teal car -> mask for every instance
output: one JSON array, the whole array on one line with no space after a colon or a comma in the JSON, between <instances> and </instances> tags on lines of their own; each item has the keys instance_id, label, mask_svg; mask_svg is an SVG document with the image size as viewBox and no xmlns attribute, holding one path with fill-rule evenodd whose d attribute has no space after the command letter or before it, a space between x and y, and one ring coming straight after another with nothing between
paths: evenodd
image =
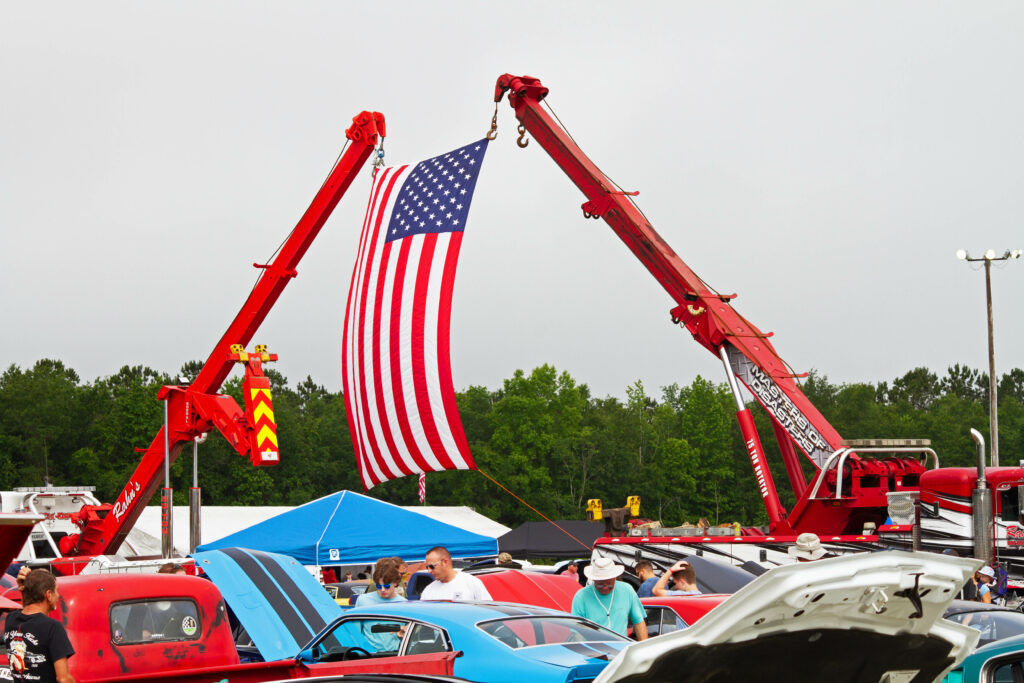
<instances>
[{"instance_id":1,"label":"teal car","mask_svg":"<svg viewBox=\"0 0 1024 683\"><path fill-rule=\"evenodd\" d=\"M1019 683L1024 680L1024 636L1016 636L1011 638L996 641L980 647L967 657L960 666L950 671L944 679L942 683Z\"/></svg>"}]
</instances>

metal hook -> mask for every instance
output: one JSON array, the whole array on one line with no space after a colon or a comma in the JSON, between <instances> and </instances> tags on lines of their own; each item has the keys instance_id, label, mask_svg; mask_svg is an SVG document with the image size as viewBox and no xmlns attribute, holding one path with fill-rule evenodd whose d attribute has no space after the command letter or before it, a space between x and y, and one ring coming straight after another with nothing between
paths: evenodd
<instances>
[{"instance_id":1,"label":"metal hook","mask_svg":"<svg viewBox=\"0 0 1024 683\"><path fill-rule=\"evenodd\" d=\"M526 148L530 141L526 139L526 130L524 124L519 124L517 129L519 136L517 139L517 145L521 148Z\"/></svg>"},{"instance_id":2,"label":"metal hook","mask_svg":"<svg viewBox=\"0 0 1024 683\"><path fill-rule=\"evenodd\" d=\"M493 117L492 117L490 129L486 135L487 140L495 140L497 136L497 120L498 108L496 103Z\"/></svg>"},{"instance_id":3,"label":"metal hook","mask_svg":"<svg viewBox=\"0 0 1024 683\"><path fill-rule=\"evenodd\" d=\"M383 138L382 138L379 145L376 153L376 157L373 163L372 169L372 173L375 174L377 169L384 166L384 159L385 155Z\"/></svg>"}]
</instances>

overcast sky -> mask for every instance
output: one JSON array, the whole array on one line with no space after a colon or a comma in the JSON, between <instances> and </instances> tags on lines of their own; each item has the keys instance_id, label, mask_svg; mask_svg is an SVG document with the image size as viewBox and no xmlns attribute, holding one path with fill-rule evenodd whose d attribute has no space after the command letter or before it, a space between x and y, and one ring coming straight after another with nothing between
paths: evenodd
<instances>
[{"instance_id":1,"label":"overcast sky","mask_svg":"<svg viewBox=\"0 0 1024 683\"><path fill-rule=\"evenodd\" d=\"M420 161L482 137L490 123L494 82L501 73L536 75L550 89L549 102L588 155L626 190L639 190L638 205L686 263L719 291L739 293L734 307L773 337L776 349L798 372L816 368L836 382L891 380L922 364L941 374L955 362L986 368L984 271L955 259L955 249L1022 248L1024 4L1017 2L517 2L513 3L171 2L4 2L0 35L0 222L2 237L0 362L26 367L43 357L60 358L88 381L135 363L174 373L186 360L205 359L255 282L253 263L267 260L305 210L344 143L344 132L357 112L377 109L387 117L386 160L394 164ZM656 397L662 385L702 376L725 381L720 362L669 321L670 298L602 221L583 220L580 193L536 144L517 149L514 113L502 102L498 138L488 151L469 218L455 291L452 356L456 387L496 386L515 371L550 362L603 395L623 396L625 386L640 378ZM345 298L370 184L369 166L341 203L254 341L281 355L277 368L294 383L308 375L335 391L341 387L340 350ZM1024 367L1024 260L993 268L997 368Z\"/></svg>"}]
</instances>

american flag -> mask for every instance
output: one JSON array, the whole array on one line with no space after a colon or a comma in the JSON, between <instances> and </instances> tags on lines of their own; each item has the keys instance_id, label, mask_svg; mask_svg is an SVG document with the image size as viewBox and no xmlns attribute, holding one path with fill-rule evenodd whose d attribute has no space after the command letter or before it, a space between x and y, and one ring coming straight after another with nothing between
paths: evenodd
<instances>
[{"instance_id":1,"label":"american flag","mask_svg":"<svg viewBox=\"0 0 1024 683\"><path fill-rule=\"evenodd\" d=\"M426 486L425 473L420 472L418 480L418 488L419 500L421 504L425 504L426 494Z\"/></svg>"},{"instance_id":2,"label":"american flag","mask_svg":"<svg viewBox=\"0 0 1024 683\"><path fill-rule=\"evenodd\" d=\"M343 385L350 429L363 484L367 490L381 482L415 473L456 469L475 469L457 409L449 356L449 332L453 287L458 256L470 203L487 144L485 139L415 165L383 168L375 175L349 291L343 338Z\"/></svg>"}]
</instances>

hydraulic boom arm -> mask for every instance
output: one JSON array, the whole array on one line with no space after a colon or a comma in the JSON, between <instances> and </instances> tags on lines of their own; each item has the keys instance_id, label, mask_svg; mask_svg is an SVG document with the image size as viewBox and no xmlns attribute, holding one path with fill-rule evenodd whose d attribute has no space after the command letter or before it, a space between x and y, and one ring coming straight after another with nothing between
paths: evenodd
<instances>
[{"instance_id":1,"label":"hydraulic boom arm","mask_svg":"<svg viewBox=\"0 0 1024 683\"><path fill-rule=\"evenodd\" d=\"M158 397L167 402L169 458L173 463L183 446L216 426L240 454L250 456L254 465L273 465L278 460L268 382L261 369L262 362L277 359L259 346L253 354L243 351L297 270L299 262L386 131L382 113L364 111L355 117L346 135L350 143L271 264L253 264L264 271L241 308L191 385L164 386ZM61 549L64 554L93 555L115 553L160 484L165 454L165 435L162 427L147 449L140 463L113 505L83 506L77 521L83 533L62 539ZM242 411L232 397L217 393L236 362L245 365L246 411Z\"/></svg>"},{"instance_id":2,"label":"hydraulic boom arm","mask_svg":"<svg viewBox=\"0 0 1024 683\"><path fill-rule=\"evenodd\" d=\"M506 75L498 78L494 101L499 102L506 92L520 122L588 198L582 207L585 217L603 218L626 245L677 303L671 312L673 320L683 325L699 343L717 356L724 347L733 370L774 419L819 467L840 444L840 436L799 389L791 373L768 340L772 333L764 333L733 309L730 302L736 295L725 295L712 291L680 258L655 230L629 198L610 181L540 104L549 91L535 78Z\"/></svg>"}]
</instances>

